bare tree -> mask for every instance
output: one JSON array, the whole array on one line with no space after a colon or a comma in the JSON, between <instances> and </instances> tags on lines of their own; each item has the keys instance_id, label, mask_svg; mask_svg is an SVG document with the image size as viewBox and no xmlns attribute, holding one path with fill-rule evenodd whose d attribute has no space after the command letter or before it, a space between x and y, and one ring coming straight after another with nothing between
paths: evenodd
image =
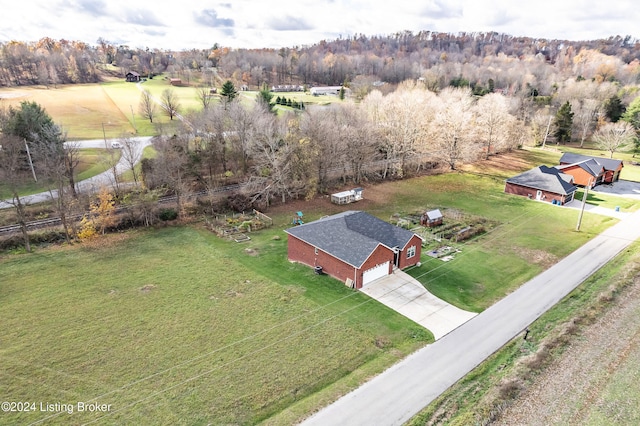
<instances>
[{"instance_id":1,"label":"bare tree","mask_svg":"<svg viewBox=\"0 0 640 426\"><path fill-rule=\"evenodd\" d=\"M349 166L352 179L358 185L366 176L368 172L367 165L379 159L377 134L366 119L365 113L362 109L351 103L340 103L341 112L340 116L340 130L341 140L346 143L346 148L344 153Z\"/></svg>"},{"instance_id":2,"label":"bare tree","mask_svg":"<svg viewBox=\"0 0 640 426\"><path fill-rule=\"evenodd\" d=\"M626 122L620 121L616 123L607 123L594 134L593 138L597 146L601 149L608 151L610 154L610 158L612 158L615 152L627 148L633 141L636 136L636 133L632 125Z\"/></svg>"},{"instance_id":3,"label":"bare tree","mask_svg":"<svg viewBox=\"0 0 640 426\"><path fill-rule=\"evenodd\" d=\"M120 194L120 178L118 169L117 165L118 165L120 159L121 153L119 149L115 149L110 146L106 146L106 150L101 156L101 163L111 172L108 176L115 194L118 195Z\"/></svg>"},{"instance_id":4,"label":"bare tree","mask_svg":"<svg viewBox=\"0 0 640 426\"><path fill-rule=\"evenodd\" d=\"M508 141L510 124L514 119L509 113L507 100L503 95L496 93L490 93L480 98L475 107L476 113L477 133L480 140L486 148L485 159L488 159L492 152L506 146Z\"/></svg>"},{"instance_id":5,"label":"bare tree","mask_svg":"<svg viewBox=\"0 0 640 426\"><path fill-rule=\"evenodd\" d=\"M211 94L211 89L210 89L206 86L200 86L196 88L196 96L203 108L203 110L207 110L212 101L213 97Z\"/></svg>"},{"instance_id":6,"label":"bare tree","mask_svg":"<svg viewBox=\"0 0 640 426\"><path fill-rule=\"evenodd\" d=\"M401 177L405 175L408 164L418 156L422 157L428 150L426 142L429 128L429 123L433 118L435 105L433 101L435 94L421 87L416 87L414 83L407 82L402 84L397 91L382 98L375 109L377 116L377 127L383 143L381 147L386 154L386 158L393 169L393 173ZM373 91L367 100L371 114L372 101L376 99Z\"/></svg>"},{"instance_id":7,"label":"bare tree","mask_svg":"<svg viewBox=\"0 0 640 426\"><path fill-rule=\"evenodd\" d=\"M155 101L149 91L145 90L141 94L139 105L139 112L144 118L149 119L151 123L153 123L153 119L156 115L157 109L157 105Z\"/></svg>"},{"instance_id":8,"label":"bare tree","mask_svg":"<svg viewBox=\"0 0 640 426\"><path fill-rule=\"evenodd\" d=\"M254 129L251 148L254 160L255 176L250 182L253 195L252 202L262 199L268 207L272 195L281 195L282 203L286 202L286 197L292 195L293 182L291 178L291 173L293 146L287 139L287 131L286 124L271 114L265 114L260 117Z\"/></svg>"},{"instance_id":9,"label":"bare tree","mask_svg":"<svg viewBox=\"0 0 640 426\"><path fill-rule=\"evenodd\" d=\"M546 145L547 140L551 132L554 114L549 107L537 111L534 115L531 121L531 128L533 140L536 145L540 145L544 148Z\"/></svg>"},{"instance_id":10,"label":"bare tree","mask_svg":"<svg viewBox=\"0 0 640 426\"><path fill-rule=\"evenodd\" d=\"M582 147L590 132L595 125L598 112L600 108L600 102L595 99L584 99L582 100L573 102L572 110L574 111L574 117L573 124L576 128L577 132L580 136L580 147Z\"/></svg>"},{"instance_id":11,"label":"bare tree","mask_svg":"<svg viewBox=\"0 0 640 426\"><path fill-rule=\"evenodd\" d=\"M26 174L23 167L27 160L24 153L24 143L20 138L0 133L0 180L4 183L11 194L11 200L7 201L15 208L18 221L23 237L25 250L31 253L31 249L28 232L26 225L27 219L26 204L19 194L21 185L25 180L29 179L28 174Z\"/></svg>"},{"instance_id":12,"label":"bare tree","mask_svg":"<svg viewBox=\"0 0 640 426\"><path fill-rule=\"evenodd\" d=\"M63 142L63 147L65 170L67 180L70 193L75 200L78 196L75 179L76 169L80 161L80 151L79 144L74 142ZM66 134L64 138L66 140Z\"/></svg>"},{"instance_id":13,"label":"bare tree","mask_svg":"<svg viewBox=\"0 0 640 426\"><path fill-rule=\"evenodd\" d=\"M439 96L441 104L434 121L435 127L434 133L435 155L441 160L447 163L451 170L455 170L457 164L461 161L468 161L476 158L478 153L474 144L472 106L471 90L459 88L446 88Z\"/></svg>"},{"instance_id":14,"label":"bare tree","mask_svg":"<svg viewBox=\"0 0 640 426\"><path fill-rule=\"evenodd\" d=\"M318 192L322 192L328 187L331 169L338 166L343 150L337 122L338 109L334 107L321 107L319 108L308 108L300 118L299 138L301 146L296 151L297 160L292 163L297 178L305 182L307 197L311 197Z\"/></svg>"},{"instance_id":15,"label":"bare tree","mask_svg":"<svg viewBox=\"0 0 640 426\"><path fill-rule=\"evenodd\" d=\"M172 121L174 117L177 116L181 107L179 101L178 97L172 89L166 89L162 92L161 99L161 104L164 109L166 113L170 118Z\"/></svg>"},{"instance_id":16,"label":"bare tree","mask_svg":"<svg viewBox=\"0 0 640 426\"><path fill-rule=\"evenodd\" d=\"M156 180L171 190L176 197L176 201L178 216L182 218L183 204L183 200L189 186L187 178L188 158L188 153L186 149L186 142L177 136L167 138L157 138L154 143L158 153L154 161L153 171L157 174Z\"/></svg>"},{"instance_id":17,"label":"bare tree","mask_svg":"<svg viewBox=\"0 0 640 426\"><path fill-rule=\"evenodd\" d=\"M122 147L121 150L121 155L130 170L131 170L135 185L138 185L138 172L136 168L137 163L141 160L142 156L142 151L139 146L139 143L134 139L126 135L122 135L119 141Z\"/></svg>"},{"instance_id":18,"label":"bare tree","mask_svg":"<svg viewBox=\"0 0 640 426\"><path fill-rule=\"evenodd\" d=\"M68 143L63 146L53 144L43 145L40 149L38 160L40 166L41 172L47 183L49 192L54 206L62 224L67 242L71 242L76 236L75 222L69 219L77 206L75 189L75 185L72 191L68 185L69 168L68 163L69 157L77 159L78 145L73 143ZM69 154L68 150L74 152L75 150L76 154Z\"/></svg>"},{"instance_id":19,"label":"bare tree","mask_svg":"<svg viewBox=\"0 0 640 426\"><path fill-rule=\"evenodd\" d=\"M245 174L249 171L249 156L250 136L256 120L262 113L259 109L247 109L240 102L235 102L230 105L228 110L229 114L231 142L232 151L238 159L240 164L239 167L242 173Z\"/></svg>"}]
</instances>

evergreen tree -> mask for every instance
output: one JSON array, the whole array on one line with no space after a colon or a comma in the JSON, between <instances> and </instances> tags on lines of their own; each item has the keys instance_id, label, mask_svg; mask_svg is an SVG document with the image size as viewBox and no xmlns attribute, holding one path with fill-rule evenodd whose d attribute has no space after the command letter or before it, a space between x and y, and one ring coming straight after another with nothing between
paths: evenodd
<instances>
[{"instance_id":1,"label":"evergreen tree","mask_svg":"<svg viewBox=\"0 0 640 426\"><path fill-rule=\"evenodd\" d=\"M267 85L264 83L256 99L257 102L270 112L274 112L274 108L275 104L272 100L273 98L273 93L271 93ZM276 101L277 104L277 98Z\"/></svg>"},{"instance_id":2,"label":"evergreen tree","mask_svg":"<svg viewBox=\"0 0 640 426\"><path fill-rule=\"evenodd\" d=\"M616 122L621 119L625 112L625 108L620 99L617 95L613 95L605 104L605 114L608 119L612 122Z\"/></svg>"},{"instance_id":3,"label":"evergreen tree","mask_svg":"<svg viewBox=\"0 0 640 426\"><path fill-rule=\"evenodd\" d=\"M34 102L22 101L18 109L10 107L7 121L4 130L7 134L13 135L38 145L43 144L47 145L51 143L58 144L62 144L62 135L59 128L48 114L38 103Z\"/></svg>"},{"instance_id":4,"label":"evergreen tree","mask_svg":"<svg viewBox=\"0 0 640 426\"><path fill-rule=\"evenodd\" d=\"M561 106L556 115L555 124L555 130L554 135L558 143L566 143L571 141L572 131L573 118L574 114L571 109L571 105L568 101Z\"/></svg>"},{"instance_id":5,"label":"evergreen tree","mask_svg":"<svg viewBox=\"0 0 640 426\"><path fill-rule=\"evenodd\" d=\"M229 80L227 80L223 85L221 89L221 96L225 98L226 98L226 103L232 102L237 96L238 92L233 83Z\"/></svg>"},{"instance_id":6,"label":"evergreen tree","mask_svg":"<svg viewBox=\"0 0 640 426\"><path fill-rule=\"evenodd\" d=\"M623 120L627 122L633 126L636 131L640 131L640 96L634 99L624 113L621 118Z\"/></svg>"}]
</instances>

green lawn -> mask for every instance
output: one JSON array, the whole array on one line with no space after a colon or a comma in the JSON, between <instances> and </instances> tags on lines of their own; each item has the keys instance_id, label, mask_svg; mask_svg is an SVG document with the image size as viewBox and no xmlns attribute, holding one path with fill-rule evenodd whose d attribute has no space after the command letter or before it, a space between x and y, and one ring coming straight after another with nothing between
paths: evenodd
<instances>
[{"instance_id":1,"label":"green lawn","mask_svg":"<svg viewBox=\"0 0 640 426\"><path fill-rule=\"evenodd\" d=\"M90 178L105 171L107 167L104 161L106 155L106 150L93 148L79 149L79 162L76 168L76 182ZM47 183L41 179L37 182L30 179L21 186L19 191L21 196L25 196L47 191L49 187ZM0 183L0 199L5 199L12 196L4 183ZM118 160L121 154L118 150L113 150L114 160Z\"/></svg>"},{"instance_id":2,"label":"green lawn","mask_svg":"<svg viewBox=\"0 0 640 426\"><path fill-rule=\"evenodd\" d=\"M526 342L518 336L486 360L413 418L408 425L443 424L465 426L471 424L487 424L511 402L511 396L505 383L511 381L526 386L535 380L538 374L551 360L561 356L564 350L573 340L581 338L579 329L591 323L605 310L611 308L612 299L627 296L621 292L637 278L640 246L636 243L598 271L575 290L530 325L530 336ZM636 424L640 414L638 409L639 395L637 363L640 359L640 352L635 345L628 350L615 366L602 364L603 374L613 373L605 387L585 393L585 400L579 401L587 411L583 414L584 424L594 425L617 424ZM540 353L547 353L547 357L535 357ZM571 413L573 406L564 412ZM557 419L561 425L563 420Z\"/></svg>"},{"instance_id":3,"label":"green lawn","mask_svg":"<svg viewBox=\"0 0 640 426\"><path fill-rule=\"evenodd\" d=\"M316 276L311 269L286 261L286 238L280 229L267 230L245 245L223 241L207 231L181 227L149 231L138 231L109 237L98 244L37 251L34 255L12 255L0 260L0 316L4 319L0 339L0 392L5 400L71 403L91 401L113 405L108 417L85 413L55 415L46 424L86 423L98 419L100 424L241 424L254 423L278 412L382 356L387 364L429 341L431 335L410 321L326 276ZM3 424L26 424L46 418L46 413L2 414Z\"/></svg>"},{"instance_id":4,"label":"green lawn","mask_svg":"<svg viewBox=\"0 0 640 426\"><path fill-rule=\"evenodd\" d=\"M466 173L450 173L441 175L423 177L385 184L386 192L394 194L387 202L372 206L369 211L384 219L388 219L393 213L406 214L430 208L440 208L446 216L454 211L463 223L466 217L480 217L493 222L496 227L486 234L455 246L461 250L452 261L446 262L430 257L423 251L421 266L407 271L419 280L434 294L461 308L478 312L485 309L521 284L571 252L592 237L618 221L609 217L586 213L582 221L581 232L575 232L578 214L576 210L533 201L504 193L504 179L495 176ZM629 205L638 208L640 203L632 201Z\"/></svg>"}]
</instances>

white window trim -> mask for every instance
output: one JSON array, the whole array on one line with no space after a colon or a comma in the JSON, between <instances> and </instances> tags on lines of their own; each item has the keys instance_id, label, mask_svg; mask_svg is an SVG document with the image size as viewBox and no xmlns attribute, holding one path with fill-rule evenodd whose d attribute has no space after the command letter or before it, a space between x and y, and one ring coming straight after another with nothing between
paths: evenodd
<instances>
[{"instance_id":1,"label":"white window trim","mask_svg":"<svg viewBox=\"0 0 640 426\"><path fill-rule=\"evenodd\" d=\"M416 246L410 246L407 250L407 259L409 259L415 256L416 254Z\"/></svg>"}]
</instances>

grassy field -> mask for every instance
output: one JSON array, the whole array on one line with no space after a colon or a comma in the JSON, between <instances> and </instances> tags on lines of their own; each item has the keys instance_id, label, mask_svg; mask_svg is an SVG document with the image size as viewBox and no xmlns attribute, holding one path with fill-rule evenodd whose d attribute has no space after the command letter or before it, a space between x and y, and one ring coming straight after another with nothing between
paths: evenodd
<instances>
[{"instance_id":1,"label":"grassy field","mask_svg":"<svg viewBox=\"0 0 640 426\"><path fill-rule=\"evenodd\" d=\"M70 140L87 139L116 138L124 134L151 135L157 134L157 126L171 127L178 124L169 120L159 107L153 124L139 115L140 92L135 84L118 79L97 84L65 85L47 88L40 86L34 86L15 88L4 88L0 90L2 105L18 107L21 101L34 101L42 105L57 124L61 125ZM142 86L159 99L164 89L171 88L178 98L181 108L180 112L184 114L190 111L199 109L195 88L187 86L181 87L170 86L167 80L160 77L142 83Z\"/></svg>"},{"instance_id":2,"label":"grassy field","mask_svg":"<svg viewBox=\"0 0 640 426\"><path fill-rule=\"evenodd\" d=\"M418 326L331 279L314 275L311 269L286 262L286 240L280 229L264 232L247 246L220 240L208 231L182 227L110 236L94 246L84 245L39 251L31 256L10 256L0 260L0 278L2 329L0 336L0 393L5 400L74 403L85 400L113 405L107 417L88 413L61 414L48 419L47 424L85 423L96 420L101 424L185 423L245 424L259 421L312 394L380 356L396 359L429 341L431 335ZM2 424L26 424L48 417L51 413L2 414Z\"/></svg>"},{"instance_id":3,"label":"grassy field","mask_svg":"<svg viewBox=\"0 0 640 426\"><path fill-rule=\"evenodd\" d=\"M107 137L118 137L123 133L133 133L134 129L130 122L131 117L128 105L117 105L108 95L100 84L84 84L80 85L63 85L49 89L39 86L34 86L15 88L3 88L0 92L3 96L10 96L2 101L4 105L18 106L21 101L36 102L43 106L56 123L62 126L69 139L96 139L103 138L103 126ZM135 86L131 85L131 90L136 90Z\"/></svg>"}]
</instances>

